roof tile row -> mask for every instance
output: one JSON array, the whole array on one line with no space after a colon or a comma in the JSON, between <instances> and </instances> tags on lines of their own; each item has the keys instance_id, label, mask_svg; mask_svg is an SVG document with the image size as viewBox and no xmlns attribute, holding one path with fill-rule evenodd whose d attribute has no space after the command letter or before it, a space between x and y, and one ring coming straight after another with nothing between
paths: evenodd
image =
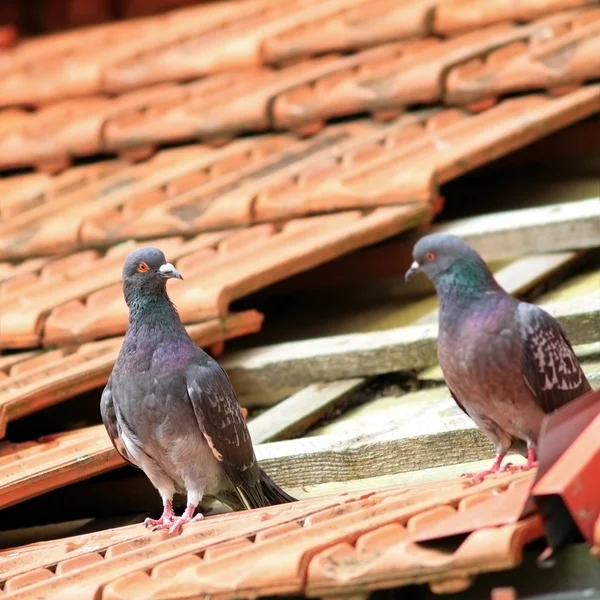
<instances>
[{"instance_id":1,"label":"roof tile row","mask_svg":"<svg viewBox=\"0 0 600 600\"><path fill-rule=\"evenodd\" d=\"M36 163L47 169L60 169L73 156L115 151L129 153L134 148L147 153L158 144L189 139L230 138L241 132L285 128L307 133L317 131L329 118L364 112L396 111L416 103L470 104L484 100L494 103L499 96L509 93L576 85L600 77L600 8L559 13L528 25L499 24L444 41L435 37L385 45L345 57L328 56L278 69L253 66L221 73L191 83L155 85L114 98L92 97L54 104L33 113L11 109L0 113L0 167L12 167Z\"/></svg>"},{"instance_id":2,"label":"roof tile row","mask_svg":"<svg viewBox=\"0 0 600 600\"><path fill-rule=\"evenodd\" d=\"M527 0L516 5L505 0L486 0L485 11L462 1L411 0L399 4L386 0L288 0L275 2L271 0L246 0L206 4L148 18L107 24L26 41L4 52L0 66L0 84L3 90L1 105L36 104L103 92L115 93L159 82L185 80L227 69L252 66L336 50L362 49L384 40L395 41L407 38L424 37L434 30L438 33L480 28L484 25L513 19L527 21L565 8L586 6L586 0Z\"/></svg>"},{"instance_id":3,"label":"roof tile row","mask_svg":"<svg viewBox=\"0 0 600 600\"><path fill-rule=\"evenodd\" d=\"M187 281L170 286L170 294L185 324L225 316L231 301L298 272L325 262L360 246L378 241L429 219L432 213L426 204L410 204L406 206L379 208L369 213L347 211L325 216L293 220L276 227L272 224L256 225L248 229L207 233L185 240L181 238L169 238L144 243L159 245L168 257L185 275ZM47 262L40 268L5 281L0 288L0 348L22 348L81 342L126 332L127 310L123 299L120 281L123 260L136 244L127 243L113 247L102 255L95 251L81 252L63 259Z\"/></svg>"},{"instance_id":4,"label":"roof tile row","mask_svg":"<svg viewBox=\"0 0 600 600\"><path fill-rule=\"evenodd\" d=\"M8 422L75 396L86 391L105 384L116 359L122 343L121 337L75 346L67 346L56 350L23 352L0 357L0 439L4 436ZM215 345L218 351L221 341L258 331L262 323L262 315L253 310L217 319L213 319L188 326L188 330L195 341L202 346L209 349Z\"/></svg>"},{"instance_id":5,"label":"roof tile row","mask_svg":"<svg viewBox=\"0 0 600 600\"><path fill-rule=\"evenodd\" d=\"M148 161L128 167L113 161L104 173L90 167L76 168L72 187L60 183L71 181L70 170L54 178L40 175L25 176L24 181L35 181L36 196L29 191L30 186L6 182L7 199L0 201L0 209L10 216L0 226L0 257L9 258L103 246L135 236L139 238L184 234L344 210L410 202L434 203L438 184L595 112L600 85L587 85L561 97L530 95L506 100L485 110L473 112L463 109L433 109L408 113L388 124L379 124L368 120L329 126L313 138L304 140L281 134L239 139L220 148L195 145L162 152Z\"/></svg>"},{"instance_id":6,"label":"roof tile row","mask_svg":"<svg viewBox=\"0 0 600 600\"><path fill-rule=\"evenodd\" d=\"M146 533L141 525L12 549L0 554L0 571L6 598L63 600L68 598L113 600L162 599L269 595L287 593L306 593L312 596L343 592L347 593L427 581L436 592L464 588L477 573L516 566L520 562L523 545L542 536L541 522L536 515L522 521L483 529L469 535L454 548L417 544L414 538L459 513L466 513L491 501L515 486L530 486L532 477L504 476L473 487L460 480L426 485L420 487L307 501L247 512L210 517L186 527L181 537L167 538L163 532ZM277 567L273 568L272 553L277 552Z\"/></svg>"},{"instance_id":7,"label":"roof tile row","mask_svg":"<svg viewBox=\"0 0 600 600\"><path fill-rule=\"evenodd\" d=\"M0 441L0 509L74 482L105 472L123 464L122 458L114 450L103 425L97 426L43 438L36 442L26 442L15 444Z\"/></svg>"}]
</instances>

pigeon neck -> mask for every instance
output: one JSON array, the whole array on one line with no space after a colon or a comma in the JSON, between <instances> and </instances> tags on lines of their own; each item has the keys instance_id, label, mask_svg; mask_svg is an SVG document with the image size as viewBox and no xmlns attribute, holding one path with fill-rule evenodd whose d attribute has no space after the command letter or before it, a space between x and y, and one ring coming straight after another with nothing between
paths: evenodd
<instances>
[{"instance_id":1,"label":"pigeon neck","mask_svg":"<svg viewBox=\"0 0 600 600\"><path fill-rule=\"evenodd\" d=\"M491 272L485 264L480 264L472 261L456 262L447 270L437 276L434 283L438 295L443 302L444 299L451 300L459 299L464 303L476 300L489 293L497 292L501 289L495 280Z\"/></svg>"},{"instance_id":2,"label":"pigeon neck","mask_svg":"<svg viewBox=\"0 0 600 600\"><path fill-rule=\"evenodd\" d=\"M149 326L153 328L158 328L162 326L174 331L180 328L185 331L175 307L169 298L165 290L151 290L147 291L136 289L129 289L125 288L125 299L129 309L129 317L130 327L134 329L139 329L145 326Z\"/></svg>"}]
</instances>

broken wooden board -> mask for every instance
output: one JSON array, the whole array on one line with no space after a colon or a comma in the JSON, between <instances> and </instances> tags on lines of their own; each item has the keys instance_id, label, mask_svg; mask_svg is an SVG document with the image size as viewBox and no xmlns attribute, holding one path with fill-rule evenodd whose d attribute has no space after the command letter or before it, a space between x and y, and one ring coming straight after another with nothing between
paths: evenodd
<instances>
[{"instance_id":1,"label":"broken wooden board","mask_svg":"<svg viewBox=\"0 0 600 600\"><path fill-rule=\"evenodd\" d=\"M395 474L446 465L450 465L493 457L493 449L490 443L466 416L464 420L451 413L446 420L439 416L433 423L426 423L425 416L417 428L412 428L410 422L398 427L398 422L381 424L378 430L365 431L356 435L323 435L258 445L255 449L259 462L272 478L285 488ZM443 410L451 410L450 403ZM429 417L435 412L433 407ZM454 421L454 428L449 427Z\"/></svg>"},{"instance_id":2,"label":"broken wooden board","mask_svg":"<svg viewBox=\"0 0 600 600\"><path fill-rule=\"evenodd\" d=\"M287 488L288 493L298 499L324 497L347 493L368 492L374 490L382 490L404 486L411 487L460 477L464 473L469 473L482 471L490 466L490 459L480 460L406 472L345 481L335 481L317 484L307 484L300 486ZM507 460L516 465L525 463L526 459L519 455L507 454ZM492 477L499 479L507 478L507 474L499 474Z\"/></svg>"},{"instance_id":3,"label":"broken wooden board","mask_svg":"<svg viewBox=\"0 0 600 600\"><path fill-rule=\"evenodd\" d=\"M425 368L436 364L437 325L421 325L376 332L344 335L279 344L233 353L223 361L223 366L227 371L238 393L244 394L267 387L276 389L311 383ZM545 309L559 320L573 344L596 342L600 337L600 290L566 302L558 302L544 305Z\"/></svg>"},{"instance_id":4,"label":"broken wooden board","mask_svg":"<svg viewBox=\"0 0 600 600\"><path fill-rule=\"evenodd\" d=\"M486 261L520 257L539 253L600 247L600 201L595 197L578 201L481 215L434 226L430 231L443 231L462 237L476 249Z\"/></svg>"},{"instance_id":5,"label":"broken wooden board","mask_svg":"<svg viewBox=\"0 0 600 600\"><path fill-rule=\"evenodd\" d=\"M494 453L490 443L477 428L472 420L458 407L445 385L397 396L386 396L350 410L331 422L316 428L300 439L256 445L257 457L261 464L277 482L287 488L407 473L492 458ZM600 388L600 361L584 365L584 369L594 388Z\"/></svg>"},{"instance_id":6,"label":"broken wooden board","mask_svg":"<svg viewBox=\"0 0 600 600\"><path fill-rule=\"evenodd\" d=\"M359 388L367 380L359 378L345 380L327 383L316 383L287 398L248 422L250 432L254 445L266 442L287 439L303 434L315 423L327 415L343 402L349 393Z\"/></svg>"}]
</instances>

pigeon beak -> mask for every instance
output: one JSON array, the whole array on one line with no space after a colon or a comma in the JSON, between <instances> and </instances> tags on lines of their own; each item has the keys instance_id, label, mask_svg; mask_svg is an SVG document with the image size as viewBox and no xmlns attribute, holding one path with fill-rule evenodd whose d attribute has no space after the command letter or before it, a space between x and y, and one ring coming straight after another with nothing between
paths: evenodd
<instances>
[{"instance_id":1,"label":"pigeon beak","mask_svg":"<svg viewBox=\"0 0 600 600\"><path fill-rule=\"evenodd\" d=\"M419 263L415 260L411 265L409 269L406 273L405 276L405 281L407 282L411 279L417 274L421 272L421 267Z\"/></svg>"},{"instance_id":2,"label":"pigeon beak","mask_svg":"<svg viewBox=\"0 0 600 600\"><path fill-rule=\"evenodd\" d=\"M159 269L165 279L175 278L178 279L183 280L183 277L180 272L176 270L174 266L170 263L165 263L167 264L162 265Z\"/></svg>"}]
</instances>

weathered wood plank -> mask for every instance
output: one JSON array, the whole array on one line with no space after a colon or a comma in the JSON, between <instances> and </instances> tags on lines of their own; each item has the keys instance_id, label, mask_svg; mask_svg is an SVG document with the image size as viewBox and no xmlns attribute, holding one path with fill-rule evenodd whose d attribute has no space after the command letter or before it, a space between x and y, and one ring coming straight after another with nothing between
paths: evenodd
<instances>
[{"instance_id":1,"label":"weathered wood plank","mask_svg":"<svg viewBox=\"0 0 600 600\"><path fill-rule=\"evenodd\" d=\"M315 423L342 403L348 394L361 386L367 380L360 378L355 378L328 383L318 383L307 387L259 415L248 423L249 430L254 444L259 444L264 442L288 439L305 432Z\"/></svg>"},{"instance_id":2,"label":"weathered wood plank","mask_svg":"<svg viewBox=\"0 0 600 600\"><path fill-rule=\"evenodd\" d=\"M292 488L405 473L493 458L493 449L490 443L476 427L473 421L460 410L444 386L412 393L399 397L384 397L350 411L335 421L320 428L311 435L299 439L256 445L257 457L263 467L283 486ZM592 362L584 368L594 388L600 388L600 364Z\"/></svg>"},{"instance_id":3,"label":"weathered wood plank","mask_svg":"<svg viewBox=\"0 0 600 600\"><path fill-rule=\"evenodd\" d=\"M353 480L381 475L388 475L494 457L491 443L469 422L469 427L445 431L432 428L429 433L407 437L407 431L391 428L349 436L326 435L264 444L256 446L256 455L262 467L281 485L287 488L337 481Z\"/></svg>"},{"instance_id":4,"label":"weathered wood plank","mask_svg":"<svg viewBox=\"0 0 600 600\"><path fill-rule=\"evenodd\" d=\"M437 324L408 327L369 333L344 335L279 344L233 353L222 362L239 394L243 394L266 388L276 389L319 382L366 376L405 370L420 369L436 364ZM556 317L565 329L573 344L579 344L597 341L600 337L600 291L570 301L548 304L543 307Z\"/></svg>"},{"instance_id":5,"label":"weathered wood plank","mask_svg":"<svg viewBox=\"0 0 600 600\"><path fill-rule=\"evenodd\" d=\"M432 231L445 231L461 237L470 243L486 261L520 257L538 253L600 247L600 203L596 197L584 200L488 214L454 221L433 227Z\"/></svg>"},{"instance_id":6,"label":"weathered wood plank","mask_svg":"<svg viewBox=\"0 0 600 600\"><path fill-rule=\"evenodd\" d=\"M345 493L355 493L364 491L381 490L406 486L429 484L460 477L463 473L480 471L490 466L489 458L482 460L417 470L413 471L346 481L334 481L326 483L314 484L286 488L287 492L299 499L329 496ZM525 464L525 459L519 455L508 454L506 460L514 464ZM494 476L499 479L508 479L512 475L501 474Z\"/></svg>"}]
</instances>

